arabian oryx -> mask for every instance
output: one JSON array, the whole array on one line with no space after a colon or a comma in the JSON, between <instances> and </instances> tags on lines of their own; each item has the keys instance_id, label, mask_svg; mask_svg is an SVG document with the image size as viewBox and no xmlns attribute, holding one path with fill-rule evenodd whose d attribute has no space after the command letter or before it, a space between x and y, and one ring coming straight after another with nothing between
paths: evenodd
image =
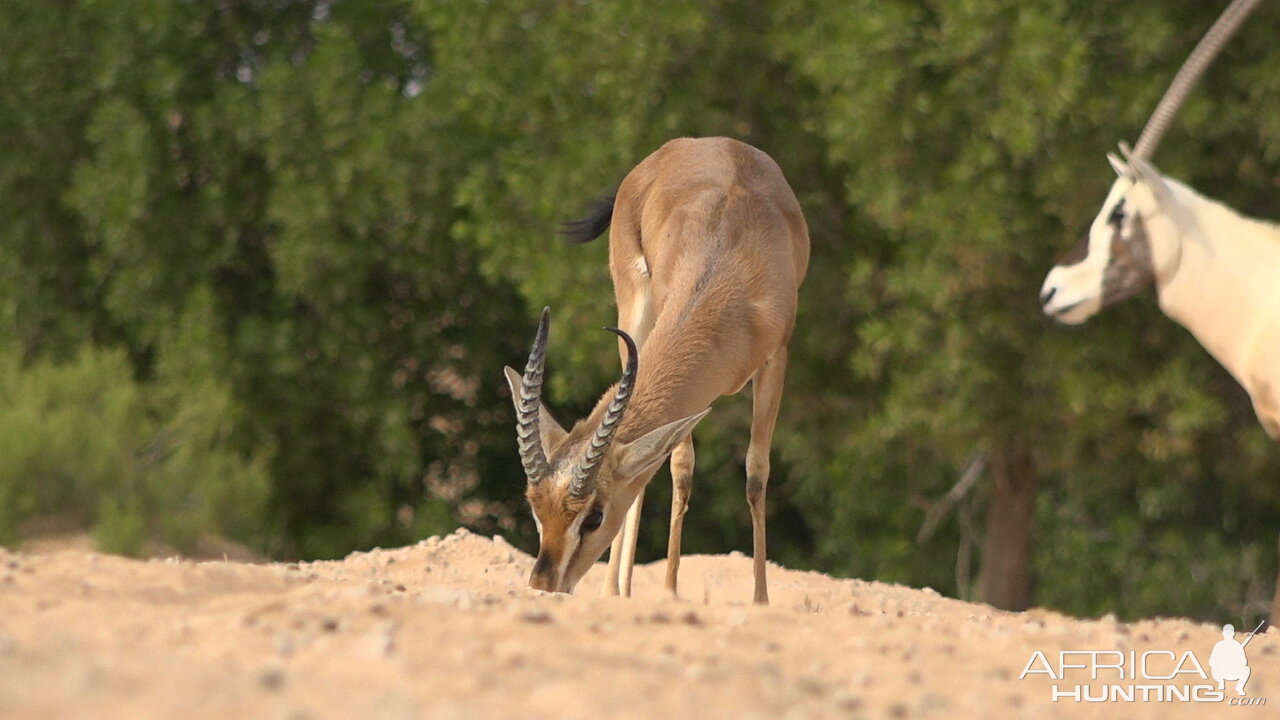
<instances>
[{"instance_id":1,"label":"arabian oryx","mask_svg":"<svg viewBox=\"0 0 1280 720\"><path fill-rule=\"evenodd\" d=\"M1270 435L1280 441L1280 226L1247 217L1158 172L1149 160L1174 113L1205 68L1258 0L1236 0L1207 34L1180 71L1132 151L1121 145L1122 158L1107 156L1118 177L1086 236L1051 269L1039 295L1045 313L1068 324L1080 324L1105 307L1154 286L1163 313L1188 329L1249 393L1259 420Z\"/></svg>"},{"instance_id":2,"label":"arabian oryx","mask_svg":"<svg viewBox=\"0 0 1280 720\"><path fill-rule=\"evenodd\" d=\"M1132 151L1121 145L1122 158L1107 156L1118 177L1085 238L1051 269L1042 287L1040 298L1044 313L1070 324L1080 324L1103 308L1154 285L1162 312L1189 330L1248 392L1259 421L1271 437L1280 441L1280 226L1247 217L1158 172L1149 159L1175 112L1205 68L1256 4L1258 0L1235 0L1200 42L1170 86ZM1280 623L1280 582L1278 578L1272 620Z\"/></svg>"},{"instance_id":3,"label":"arabian oryx","mask_svg":"<svg viewBox=\"0 0 1280 720\"><path fill-rule=\"evenodd\" d=\"M808 267L808 229L796 199L778 166L762 151L728 138L674 139L649 156L626 176L613 199L570 229L571 240L586 242L611 227L609 264L617 301L619 348L625 365L621 381L605 393L589 416L566 431L540 401L550 312L544 311L524 374L505 368L517 413L517 442L527 481L526 493L540 536L540 547L528 584L537 589L569 593L613 541L604 592L629 594L638 522L645 487L669 455L674 486L665 587L675 593L683 523L695 460L691 432L717 398L753 384L753 416L746 463L746 493L753 525L755 602L766 603L765 493L769 475L769 450L784 383L788 343L794 327L798 290Z\"/></svg>"}]
</instances>

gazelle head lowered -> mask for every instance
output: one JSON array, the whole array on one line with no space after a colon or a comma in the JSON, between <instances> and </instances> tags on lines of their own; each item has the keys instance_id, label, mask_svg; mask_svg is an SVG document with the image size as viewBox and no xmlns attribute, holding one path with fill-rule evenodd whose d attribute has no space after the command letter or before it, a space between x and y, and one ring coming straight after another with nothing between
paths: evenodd
<instances>
[{"instance_id":1,"label":"gazelle head lowered","mask_svg":"<svg viewBox=\"0 0 1280 720\"><path fill-rule=\"evenodd\" d=\"M689 433L709 410L665 424L625 443L617 438L635 389L638 367L638 351L632 338L623 330L607 328L621 337L629 352L621 381L590 416L566 431L557 423L541 400L549 321L549 308L543 312L532 351L523 375L508 366L505 371L517 413L517 444L527 479L526 498L530 504L540 536L539 551L529 579L530 588L556 592L571 592L576 584L610 545L636 495L655 469L667 458L675 444Z\"/></svg>"},{"instance_id":2,"label":"gazelle head lowered","mask_svg":"<svg viewBox=\"0 0 1280 720\"><path fill-rule=\"evenodd\" d=\"M1180 206L1172 183L1160 175L1150 163L1134 155L1122 144L1123 161L1110 153L1107 157L1118 176L1087 233L1049 272L1042 287L1040 301L1045 313L1065 323L1080 324L1105 307L1126 299L1172 276L1180 265L1183 239L1195 232L1194 221Z\"/></svg>"}]
</instances>

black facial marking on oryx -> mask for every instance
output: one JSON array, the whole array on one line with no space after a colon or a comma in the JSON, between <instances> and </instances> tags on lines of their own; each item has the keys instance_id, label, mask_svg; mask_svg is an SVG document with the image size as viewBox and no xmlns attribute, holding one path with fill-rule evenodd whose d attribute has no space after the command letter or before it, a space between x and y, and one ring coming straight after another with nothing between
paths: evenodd
<instances>
[{"instance_id":1,"label":"black facial marking on oryx","mask_svg":"<svg viewBox=\"0 0 1280 720\"><path fill-rule=\"evenodd\" d=\"M1149 239L1141 215L1135 215L1129 223L1130 232L1127 238L1122 237L1122 222L1115 223L1110 243L1110 255L1103 275L1101 304L1105 307L1129 298L1154 284L1155 276ZM1123 212L1119 203L1111 215L1119 214L1123 219Z\"/></svg>"},{"instance_id":2,"label":"black facial marking on oryx","mask_svg":"<svg viewBox=\"0 0 1280 720\"><path fill-rule=\"evenodd\" d=\"M1108 216L1107 224L1119 231L1124 218L1124 200L1122 197L1116 204Z\"/></svg>"}]
</instances>

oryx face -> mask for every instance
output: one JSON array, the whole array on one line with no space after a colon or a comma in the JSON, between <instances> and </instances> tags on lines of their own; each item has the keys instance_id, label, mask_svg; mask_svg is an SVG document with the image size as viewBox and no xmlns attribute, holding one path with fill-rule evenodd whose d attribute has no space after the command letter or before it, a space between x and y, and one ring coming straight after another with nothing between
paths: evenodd
<instances>
[{"instance_id":1,"label":"oryx face","mask_svg":"<svg viewBox=\"0 0 1280 720\"><path fill-rule=\"evenodd\" d=\"M1168 192L1161 180L1159 191L1147 186L1147 178L1138 179L1124 164L1113 156L1108 156L1119 176L1113 185L1100 213L1093 222L1087 235L1050 270L1042 287L1040 301L1045 313L1064 323L1077 324L1084 322L1103 308L1131 297L1154 284L1157 264L1154 257L1148 219L1157 208L1156 199L1163 192ZM1155 174L1147 163L1141 163L1145 169Z\"/></svg>"}]
</instances>

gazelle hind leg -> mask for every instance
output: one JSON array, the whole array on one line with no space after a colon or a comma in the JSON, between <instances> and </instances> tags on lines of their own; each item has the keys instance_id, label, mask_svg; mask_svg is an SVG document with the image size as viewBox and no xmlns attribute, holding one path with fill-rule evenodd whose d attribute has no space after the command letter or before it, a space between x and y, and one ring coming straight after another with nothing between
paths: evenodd
<instances>
[{"instance_id":1,"label":"gazelle hind leg","mask_svg":"<svg viewBox=\"0 0 1280 720\"><path fill-rule=\"evenodd\" d=\"M683 519L688 507L688 501L691 489L695 458L691 433L681 441L672 452L670 463L673 487L665 587L673 596L677 594L677 580L680 561Z\"/></svg>"},{"instance_id":2,"label":"gazelle hind leg","mask_svg":"<svg viewBox=\"0 0 1280 720\"><path fill-rule=\"evenodd\" d=\"M648 265L640 248L637 226L632 222L625 206L616 206L610 237L610 272L613 280L618 308L618 326L630 334L638 349L642 349L655 321L652 309ZM604 594L629 596L634 565L634 557L644 493L642 489L629 509L623 527L613 541L610 553L609 570L605 582ZM624 341L618 337L619 358L624 368L627 362L627 349Z\"/></svg>"},{"instance_id":3,"label":"gazelle hind leg","mask_svg":"<svg viewBox=\"0 0 1280 720\"><path fill-rule=\"evenodd\" d=\"M621 557L620 580L620 587L622 596L631 597L631 587L635 558L635 551L638 539L639 524L644 496L644 489L642 488L629 509L626 517L622 535L623 539Z\"/></svg>"},{"instance_id":4,"label":"gazelle hind leg","mask_svg":"<svg viewBox=\"0 0 1280 720\"><path fill-rule=\"evenodd\" d=\"M758 371L753 381L753 416L746 465L747 477L746 494L751 511L753 534L754 603L768 604L766 569L766 494L770 468L769 456L773 432L783 389L788 352L782 347Z\"/></svg>"}]
</instances>

